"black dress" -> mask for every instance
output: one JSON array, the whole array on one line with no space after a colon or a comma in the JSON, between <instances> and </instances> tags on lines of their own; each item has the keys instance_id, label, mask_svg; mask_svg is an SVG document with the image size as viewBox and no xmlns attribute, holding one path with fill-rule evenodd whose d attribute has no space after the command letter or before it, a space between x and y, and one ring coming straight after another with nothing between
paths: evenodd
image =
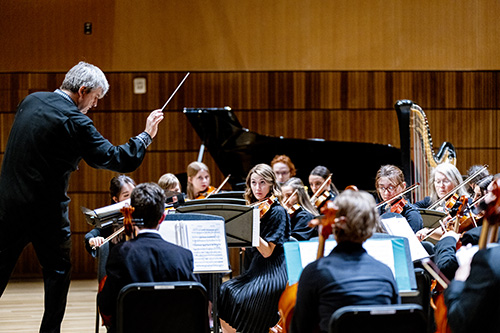
<instances>
[{"instance_id":1,"label":"black dress","mask_svg":"<svg viewBox=\"0 0 500 333\"><path fill-rule=\"evenodd\" d=\"M314 237L318 236L317 228L312 228L308 226L309 222L314 218L314 215L309 212L302 207L299 207L291 216L291 236L300 241L304 240L308 240Z\"/></svg>"},{"instance_id":2,"label":"black dress","mask_svg":"<svg viewBox=\"0 0 500 333\"><path fill-rule=\"evenodd\" d=\"M288 214L283 207L274 202L268 212L261 218L260 229L260 235L265 241L274 243L276 245L270 257L264 258L256 248L247 249L247 258L251 258L249 269L241 275L222 284L219 293L219 317L225 321L239 332L250 333L268 332L270 327L274 326L279 321L278 306L279 299L286 286L288 280L284 257L283 243L289 239L290 231L290 223Z\"/></svg>"}]
</instances>

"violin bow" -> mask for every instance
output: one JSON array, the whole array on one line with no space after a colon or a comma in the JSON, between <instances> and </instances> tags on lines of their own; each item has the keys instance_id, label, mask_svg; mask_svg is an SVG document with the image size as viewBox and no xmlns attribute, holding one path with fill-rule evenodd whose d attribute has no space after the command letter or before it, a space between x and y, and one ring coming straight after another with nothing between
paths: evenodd
<instances>
[{"instance_id":1,"label":"violin bow","mask_svg":"<svg viewBox=\"0 0 500 333\"><path fill-rule=\"evenodd\" d=\"M231 176L231 174L229 174L224 180L221 184L216 190L209 193L205 198L205 199L209 198L212 194L217 194L227 182Z\"/></svg>"},{"instance_id":2,"label":"violin bow","mask_svg":"<svg viewBox=\"0 0 500 333\"><path fill-rule=\"evenodd\" d=\"M407 189L400 193L387 200L380 203L375 207L377 209L381 207L390 202L396 198L402 196L407 193L414 190L415 189L421 185L418 182L413 185L407 188Z\"/></svg>"},{"instance_id":3,"label":"violin bow","mask_svg":"<svg viewBox=\"0 0 500 333\"><path fill-rule=\"evenodd\" d=\"M486 163L482 168L470 176L465 180L459 184L453 189L444 196L429 207L427 208L432 210L439 206L442 202L446 201L446 200L449 196L468 183L474 178L489 167Z\"/></svg>"},{"instance_id":4,"label":"violin bow","mask_svg":"<svg viewBox=\"0 0 500 333\"><path fill-rule=\"evenodd\" d=\"M283 204L283 206L286 206L287 204L293 196L297 193L298 189L294 189L296 190L287 198Z\"/></svg>"},{"instance_id":5,"label":"violin bow","mask_svg":"<svg viewBox=\"0 0 500 333\"><path fill-rule=\"evenodd\" d=\"M318 196L323 192L325 187L329 180L331 180L332 176L332 174L330 174L320 187L314 194L311 198L310 200L313 205L315 203Z\"/></svg>"},{"instance_id":6,"label":"violin bow","mask_svg":"<svg viewBox=\"0 0 500 333\"><path fill-rule=\"evenodd\" d=\"M102 244L95 246L97 245L92 246L92 250L95 250L108 242L120 234L125 230L125 227L122 226L121 228L117 230L105 239Z\"/></svg>"}]
</instances>

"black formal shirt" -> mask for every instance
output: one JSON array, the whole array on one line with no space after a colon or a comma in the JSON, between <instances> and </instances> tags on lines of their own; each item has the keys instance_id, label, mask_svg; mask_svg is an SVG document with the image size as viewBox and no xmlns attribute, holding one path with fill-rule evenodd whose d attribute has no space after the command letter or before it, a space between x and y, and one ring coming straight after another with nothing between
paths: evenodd
<instances>
[{"instance_id":1,"label":"black formal shirt","mask_svg":"<svg viewBox=\"0 0 500 333\"><path fill-rule=\"evenodd\" d=\"M337 245L328 256L315 261L306 266L300 277L298 288L296 304L291 326L291 332L296 333L314 332L319 323L321 332L328 332L328 326L331 315L338 309L344 306L351 305L398 304L400 300L396 283L391 269L386 265L378 261L369 255L359 243L344 242Z\"/></svg>"}]
</instances>

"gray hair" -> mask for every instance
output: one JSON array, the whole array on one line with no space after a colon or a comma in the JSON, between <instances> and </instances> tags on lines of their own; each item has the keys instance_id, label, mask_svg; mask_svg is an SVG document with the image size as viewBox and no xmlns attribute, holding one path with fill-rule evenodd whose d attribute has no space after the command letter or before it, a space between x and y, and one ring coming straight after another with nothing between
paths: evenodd
<instances>
[{"instance_id":1,"label":"gray hair","mask_svg":"<svg viewBox=\"0 0 500 333\"><path fill-rule=\"evenodd\" d=\"M109 89L109 84L102 70L95 66L91 64L81 61L76 65L69 70L66 75L61 85L60 89L68 90L76 94L81 87L86 87L89 92L94 89L102 88L102 92L99 98L103 98Z\"/></svg>"}]
</instances>

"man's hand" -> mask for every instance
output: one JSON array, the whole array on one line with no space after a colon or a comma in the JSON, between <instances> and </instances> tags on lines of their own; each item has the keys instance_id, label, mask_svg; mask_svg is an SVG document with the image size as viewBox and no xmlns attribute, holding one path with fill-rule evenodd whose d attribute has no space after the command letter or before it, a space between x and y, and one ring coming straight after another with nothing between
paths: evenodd
<instances>
[{"instance_id":1,"label":"man's hand","mask_svg":"<svg viewBox=\"0 0 500 333\"><path fill-rule=\"evenodd\" d=\"M151 112L147 119L146 124L145 132L149 134L151 138L153 138L157 135L158 127L159 123L163 120L164 116L163 111L162 113L161 109L158 109Z\"/></svg>"}]
</instances>

